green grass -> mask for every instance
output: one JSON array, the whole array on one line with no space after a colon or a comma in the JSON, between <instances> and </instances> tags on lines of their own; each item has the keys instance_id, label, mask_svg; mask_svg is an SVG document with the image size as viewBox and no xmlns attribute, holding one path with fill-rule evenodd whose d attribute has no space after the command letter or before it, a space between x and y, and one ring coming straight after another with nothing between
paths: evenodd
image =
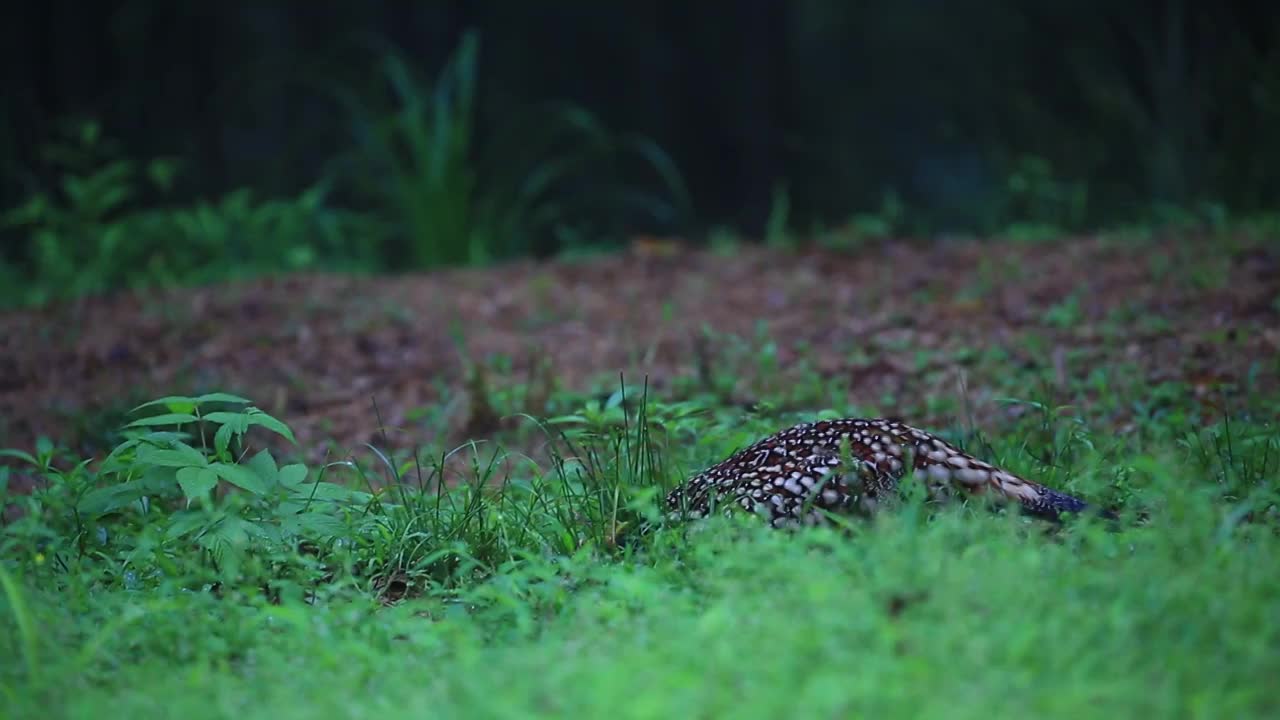
<instances>
[{"instance_id":1,"label":"green grass","mask_svg":"<svg viewBox=\"0 0 1280 720\"><path fill-rule=\"evenodd\" d=\"M750 516L692 525L664 522L653 508L661 489L762 434L815 413L744 414L732 408L627 397L618 392L541 424L557 452L541 463L483 444L455 450L473 462L468 482L441 487L438 449L309 468L261 450L265 437L288 438L288 428L231 395L165 399L136 411L112 460L88 464L45 446L37 457L9 457L40 480L36 493L18 500L30 511L0 533L0 693L9 717L176 717L840 717L1268 717L1279 709L1270 686L1280 669L1276 516L1280 446L1273 424L1239 415L1201 429L1178 412L1148 410L1136 432L1117 436L1100 423L1034 403L1012 432L996 437L938 429L975 452L1063 489L1124 507L1118 528L1081 518L1056 526L974 504L938 506L923 501L907 482L899 502L873 520L793 533L770 531ZM1135 401L1142 389L1115 386L1101 402L1113 409ZM209 494L215 478L240 488L224 496Z\"/></svg>"},{"instance_id":2,"label":"green grass","mask_svg":"<svg viewBox=\"0 0 1280 720\"><path fill-rule=\"evenodd\" d=\"M957 512L927 524L916 514L894 517L856 536L856 542L821 531L793 537L751 529L717 529L681 548L667 547L647 558L609 563L578 556L527 565L462 593L450 607L428 602L379 611L366 603L269 606L197 595L144 599L118 593L74 608L48 597L36 617L49 654L41 682L14 702L32 716L91 717L107 706L126 717L317 717L369 717L430 713L444 716L649 717L880 715L893 717L1132 716L1262 717L1276 708L1268 687L1278 668L1273 647L1280 638L1272 602L1280 583L1273 571L1276 541L1260 531L1218 539L1216 512L1179 517L1179 526L1117 536L1082 531L1061 542L1029 541L1023 527Z\"/></svg>"}]
</instances>

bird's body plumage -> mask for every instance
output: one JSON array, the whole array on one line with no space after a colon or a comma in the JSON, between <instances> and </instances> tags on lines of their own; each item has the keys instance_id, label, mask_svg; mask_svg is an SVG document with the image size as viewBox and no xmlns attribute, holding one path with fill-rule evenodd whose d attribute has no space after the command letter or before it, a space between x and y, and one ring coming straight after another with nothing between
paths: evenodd
<instances>
[{"instance_id":1,"label":"bird's body plumage","mask_svg":"<svg viewBox=\"0 0 1280 720\"><path fill-rule=\"evenodd\" d=\"M898 482L910 468L925 480L932 494L947 493L952 487L976 494L993 493L1014 501L1033 514L1055 517L1064 512L1081 512L1088 507L1083 501L1014 475L970 455L927 432L892 419L847 418L803 423L768 436L692 477L666 497L668 512L704 517L716 508L741 508L751 512L764 510L775 528L822 523L828 512L838 513L875 506L876 499L894 491Z\"/></svg>"}]
</instances>

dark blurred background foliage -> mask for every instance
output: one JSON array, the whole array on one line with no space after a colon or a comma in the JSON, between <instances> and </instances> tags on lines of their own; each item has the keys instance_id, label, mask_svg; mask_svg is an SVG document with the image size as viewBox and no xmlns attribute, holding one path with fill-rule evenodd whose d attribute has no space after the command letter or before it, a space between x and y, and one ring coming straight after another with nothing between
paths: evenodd
<instances>
[{"instance_id":1,"label":"dark blurred background foliage","mask_svg":"<svg viewBox=\"0 0 1280 720\"><path fill-rule=\"evenodd\" d=\"M282 2L164 3L147 0L95 3L55 0L6 7L0 33L4 80L0 191L0 302L29 303L129 286L193 282L289 269L404 270L612 247L639 233L701 235L723 225L756 238L786 226L800 233L847 226L869 234L1068 232L1118 224L1220 219L1275 210L1280 194L1280 12L1273 4L1156 2L740 0L736 2Z\"/></svg>"}]
</instances>

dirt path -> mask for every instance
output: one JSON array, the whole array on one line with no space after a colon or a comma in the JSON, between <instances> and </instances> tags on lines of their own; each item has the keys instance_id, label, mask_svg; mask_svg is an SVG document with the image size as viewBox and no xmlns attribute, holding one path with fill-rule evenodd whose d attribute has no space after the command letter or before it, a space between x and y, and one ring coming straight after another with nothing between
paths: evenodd
<instances>
[{"instance_id":1,"label":"dirt path","mask_svg":"<svg viewBox=\"0 0 1280 720\"><path fill-rule=\"evenodd\" d=\"M488 374L493 392L550 381L584 392L623 373L637 383L646 373L656 394L670 393L709 367L737 380L739 397L780 390L799 373L845 382L852 401L887 413L901 408L932 414L930 399L957 395L962 378L970 413L999 423L996 395L1009 390L1011 366L1053 377L1070 402L1082 402L1081 391L1066 389L1099 368L1130 367L1141 382L1183 381L1219 405L1232 403L1246 380L1274 389L1280 338L1280 251L1266 241L1180 237L1142 243L1089 238L1035 245L1004 242L881 245L848 252L741 249L729 254L684 250L671 255L644 251L570 263L521 263L495 268L376 279L333 276L297 276L208 288L92 299L66 306L0 315L0 446L31 447L38 434L89 443L85 415L165 394L221 389L242 394L293 425L303 446L314 449L327 438L346 448L375 438L378 423L370 399L375 397L385 423L405 428L404 445L430 441L439 426L451 441L490 430L476 423L463 376L467 361L503 357ZM780 374L762 367L750 342L775 341ZM923 417L918 422L955 422L955 417Z\"/></svg>"}]
</instances>

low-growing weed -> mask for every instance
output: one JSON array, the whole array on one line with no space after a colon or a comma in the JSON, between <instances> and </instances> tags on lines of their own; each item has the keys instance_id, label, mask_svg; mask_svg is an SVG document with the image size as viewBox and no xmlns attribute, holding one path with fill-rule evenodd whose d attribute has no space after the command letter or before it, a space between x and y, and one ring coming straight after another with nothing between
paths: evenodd
<instances>
[{"instance_id":1,"label":"low-growing weed","mask_svg":"<svg viewBox=\"0 0 1280 720\"><path fill-rule=\"evenodd\" d=\"M787 421L690 403L664 403L624 388L568 414L529 421L547 438L548 462L479 443L397 459L371 444L372 465L350 457L316 468L277 459L263 440L292 438L287 425L233 394L162 398L138 407L115 451L100 462L80 460L46 443L33 455L7 451L4 458L39 479L32 493L0 497L23 510L0 530L0 651L14 660L0 669L0 694L16 716L82 717L110 705L127 715L365 717L394 710L473 715L591 716L843 714L922 717L1169 715L1195 714L1201 703L1234 717L1265 717L1280 628L1274 616L1278 442L1267 422L1227 418L1197 430L1153 428L1126 438L1094 430L1083 416L1034 398L1010 438L943 433L979 454L1052 485L1126 505L1118 526L1081 518L1056 527L975 504L936 506L907 484L891 511L825 528L779 533L746 516L671 525L656 508L671 484Z\"/></svg>"}]
</instances>

